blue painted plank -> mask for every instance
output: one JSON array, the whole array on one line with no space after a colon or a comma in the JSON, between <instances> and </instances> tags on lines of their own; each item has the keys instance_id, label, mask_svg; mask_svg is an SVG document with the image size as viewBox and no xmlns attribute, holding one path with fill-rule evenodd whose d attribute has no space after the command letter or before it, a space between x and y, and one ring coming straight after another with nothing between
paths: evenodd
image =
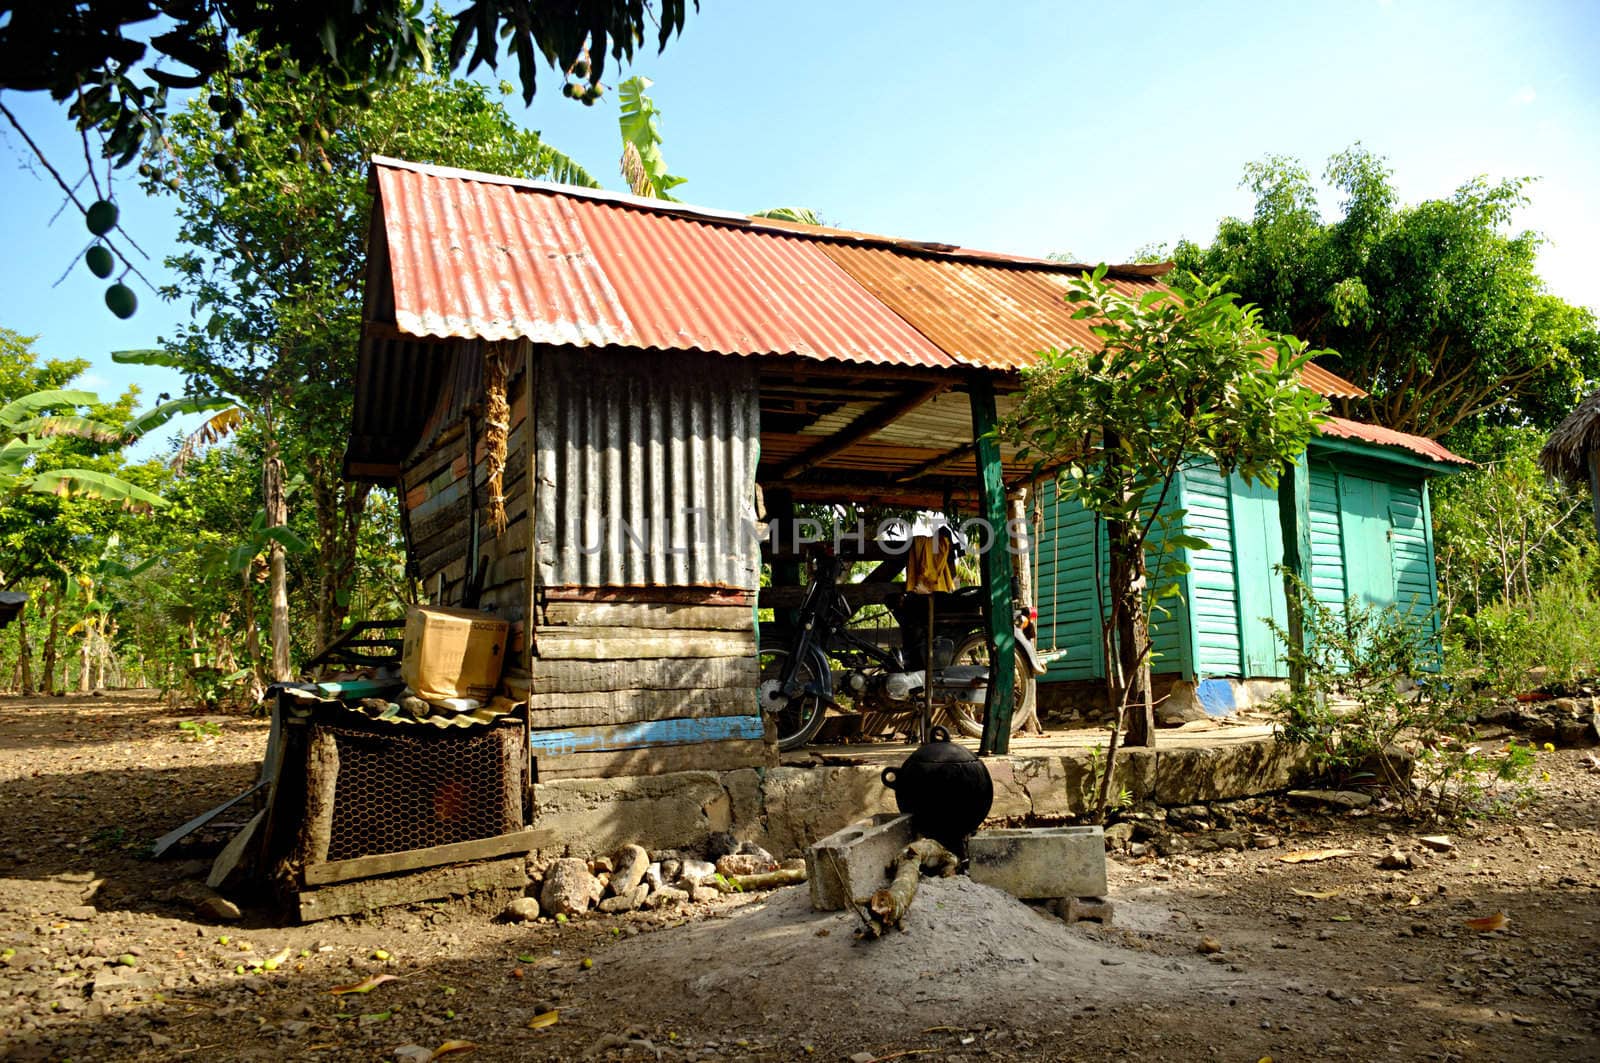
<instances>
[{"instance_id":1,"label":"blue painted plank","mask_svg":"<svg viewBox=\"0 0 1600 1063\"><path fill-rule=\"evenodd\" d=\"M696 744L733 739L761 739L764 734L764 721L758 716L672 719L629 724L592 727L536 730L531 732L531 746L536 754L545 757L579 753L611 751L660 746Z\"/></svg>"}]
</instances>

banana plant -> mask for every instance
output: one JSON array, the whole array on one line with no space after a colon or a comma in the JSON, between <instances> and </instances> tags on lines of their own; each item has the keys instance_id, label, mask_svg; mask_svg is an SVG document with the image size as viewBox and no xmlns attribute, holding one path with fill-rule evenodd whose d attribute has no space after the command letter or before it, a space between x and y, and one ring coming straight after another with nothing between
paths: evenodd
<instances>
[{"instance_id":1,"label":"banana plant","mask_svg":"<svg viewBox=\"0 0 1600 1063\"><path fill-rule=\"evenodd\" d=\"M654 83L648 78L636 75L621 83L618 89L621 106L619 125L623 146L621 171L634 195L676 202L671 190L687 180L669 173L660 149L662 140L657 123L660 113L654 102L644 91Z\"/></svg>"},{"instance_id":2,"label":"banana plant","mask_svg":"<svg viewBox=\"0 0 1600 1063\"><path fill-rule=\"evenodd\" d=\"M127 509L148 510L165 504L159 496L112 474L85 468L38 469L35 458L57 438L76 438L103 444L126 445L161 427L179 415L221 409L234 404L223 396L186 396L159 405L121 426L100 422L79 411L98 404L98 397L89 391L56 389L23 395L0 408L0 494L29 492L97 498L120 503Z\"/></svg>"}]
</instances>

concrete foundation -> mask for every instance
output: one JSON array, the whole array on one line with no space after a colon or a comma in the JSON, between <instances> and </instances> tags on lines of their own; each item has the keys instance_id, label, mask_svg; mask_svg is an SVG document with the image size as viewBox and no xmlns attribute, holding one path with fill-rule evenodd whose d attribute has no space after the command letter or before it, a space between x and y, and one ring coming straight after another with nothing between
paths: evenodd
<instances>
[{"instance_id":1,"label":"concrete foundation","mask_svg":"<svg viewBox=\"0 0 1600 1063\"><path fill-rule=\"evenodd\" d=\"M1107 891L1106 859L1103 829L1099 826L1062 826L1037 828L980 830L968 841L969 874L972 879L1026 900L1103 896Z\"/></svg>"},{"instance_id":2,"label":"concrete foundation","mask_svg":"<svg viewBox=\"0 0 1600 1063\"><path fill-rule=\"evenodd\" d=\"M806 850L806 867L813 909L820 911L842 910L854 903L861 904L887 881L887 871L894 858L915 839L911 816L883 813L857 822L821 840Z\"/></svg>"},{"instance_id":3,"label":"concrete foundation","mask_svg":"<svg viewBox=\"0 0 1600 1063\"><path fill-rule=\"evenodd\" d=\"M557 842L537 855L609 855L628 842L654 849L701 847L712 833L728 832L740 841L751 840L778 855L798 855L816 842L869 815L896 812L894 794L881 784L881 768L902 763L913 747L883 744L814 748L791 757L784 766L598 779L559 780L533 785L533 827L554 832ZM1268 728L1235 726L1216 732L1158 734L1156 747L1118 751L1113 790L1134 800L1179 805L1285 790L1305 777L1309 762L1300 750L1277 743ZM1070 732L1013 739L1011 755L987 759L995 793L989 824L1061 821L1091 806L1104 732Z\"/></svg>"},{"instance_id":4,"label":"concrete foundation","mask_svg":"<svg viewBox=\"0 0 1600 1063\"><path fill-rule=\"evenodd\" d=\"M1287 680L1274 678L1238 678L1224 677L1189 680L1176 676L1159 674L1153 677L1153 694L1158 725L1177 726L1186 722L1230 717L1241 711L1262 708L1274 695L1287 690ZM1037 697L1043 718L1067 721L1108 721L1112 715L1106 704L1104 680L1067 680L1039 684Z\"/></svg>"}]
</instances>

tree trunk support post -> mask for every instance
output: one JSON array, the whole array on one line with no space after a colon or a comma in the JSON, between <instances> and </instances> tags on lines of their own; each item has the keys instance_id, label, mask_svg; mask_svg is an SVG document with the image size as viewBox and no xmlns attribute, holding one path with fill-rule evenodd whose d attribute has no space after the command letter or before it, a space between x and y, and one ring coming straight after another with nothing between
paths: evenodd
<instances>
[{"instance_id":1,"label":"tree trunk support post","mask_svg":"<svg viewBox=\"0 0 1600 1063\"><path fill-rule=\"evenodd\" d=\"M1311 586L1312 548L1311 544L1309 470L1305 455L1296 460L1285 464L1280 475L1278 489L1278 504L1283 550L1284 583L1286 606L1286 629L1289 641L1303 651L1305 643L1304 620L1300 591ZM1304 670L1291 659L1289 680L1292 690L1298 692L1304 689L1306 681Z\"/></svg>"},{"instance_id":2,"label":"tree trunk support post","mask_svg":"<svg viewBox=\"0 0 1600 1063\"><path fill-rule=\"evenodd\" d=\"M979 755L1007 754L1014 706L1016 662L1012 591L1012 563L1007 532L1007 503L998 440L993 434L998 420L993 382L987 376L973 376L968 385L979 485L979 515L990 528L990 539L980 559L986 631L990 660L990 674L985 699L985 720Z\"/></svg>"}]
</instances>

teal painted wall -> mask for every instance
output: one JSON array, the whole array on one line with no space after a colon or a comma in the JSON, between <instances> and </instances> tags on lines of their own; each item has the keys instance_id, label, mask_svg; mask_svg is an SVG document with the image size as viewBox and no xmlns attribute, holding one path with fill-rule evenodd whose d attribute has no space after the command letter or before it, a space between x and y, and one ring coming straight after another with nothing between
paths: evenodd
<instances>
[{"instance_id":1,"label":"teal painted wall","mask_svg":"<svg viewBox=\"0 0 1600 1063\"><path fill-rule=\"evenodd\" d=\"M1058 498L1053 483L1039 487L1041 523L1035 538L1033 560L1038 590L1036 604L1039 614L1039 648L1042 652L1065 651L1061 657L1050 662L1042 681L1094 679L1105 677L1100 653L1099 598L1094 578L1097 539L1102 579L1107 569L1105 531L1094 515L1075 502ZM1153 670L1158 673L1185 672L1190 616L1181 597L1163 597L1152 618ZM1163 535L1157 530L1147 545L1147 564L1153 568L1158 562ZM1163 509L1169 513L1180 507L1179 493L1175 491ZM1155 585L1173 582L1170 576Z\"/></svg>"},{"instance_id":2,"label":"teal painted wall","mask_svg":"<svg viewBox=\"0 0 1600 1063\"><path fill-rule=\"evenodd\" d=\"M1163 598L1154 623L1155 671L1199 678L1210 676L1282 677L1287 674L1280 646L1264 618L1286 625L1286 608L1281 578L1282 538L1275 491L1234 476L1225 481L1215 465L1197 463L1184 471L1168 509L1185 508L1187 533L1207 541L1209 548L1179 553L1191 570L1178 580L1183 596ZM1312 589L1318 600L1338 613L1350 595L1410 612L1437 631L1433 544L1426 479L1419 471L1381 459L1320 452L1314 447L1309 459ZM1052 483L1039 492L1041 520L1034 548L1041 651L1066 650L1049 668L1042 681L1102 679L1094 565L1097 532L1103 574L1105 538L1094 517L1075 503L1058 500ZM1154 565L1160 549L1154 544L1147 558Z\"/></svg>"},{"instance_id":3,"label":"teal painted wall","mask_svg":"<svg viewBox=\"0 0 1600 1063\"><path fill-rule=\"evenodd\" d=\"M1341 613L1346 597L1358 596L1372 605L1391 605L1437 634L1437 599L1434 548L1426 479L1409 469L1356 460L1343 456L1311 460L1313 539L1313 587L1319 601Z\"/></svg>"},{"instance_id":4,"label":"teal painted wall","mask_svg":"<svg viewBox=\"0 0 1600 1063\"><path fill-rule=\"evenodd\" d=\"M1239 675L1242 647L1240 636L1238 586L1231 492L1214 464L1192 466L1183 473L1182 494L1188 533L1209 542L1209 548L1190 552L1187 559L1191 567L1189 609L1193 619L1193 642L1190 653L1200 675Z\"/></svg>"}]
</instances>

